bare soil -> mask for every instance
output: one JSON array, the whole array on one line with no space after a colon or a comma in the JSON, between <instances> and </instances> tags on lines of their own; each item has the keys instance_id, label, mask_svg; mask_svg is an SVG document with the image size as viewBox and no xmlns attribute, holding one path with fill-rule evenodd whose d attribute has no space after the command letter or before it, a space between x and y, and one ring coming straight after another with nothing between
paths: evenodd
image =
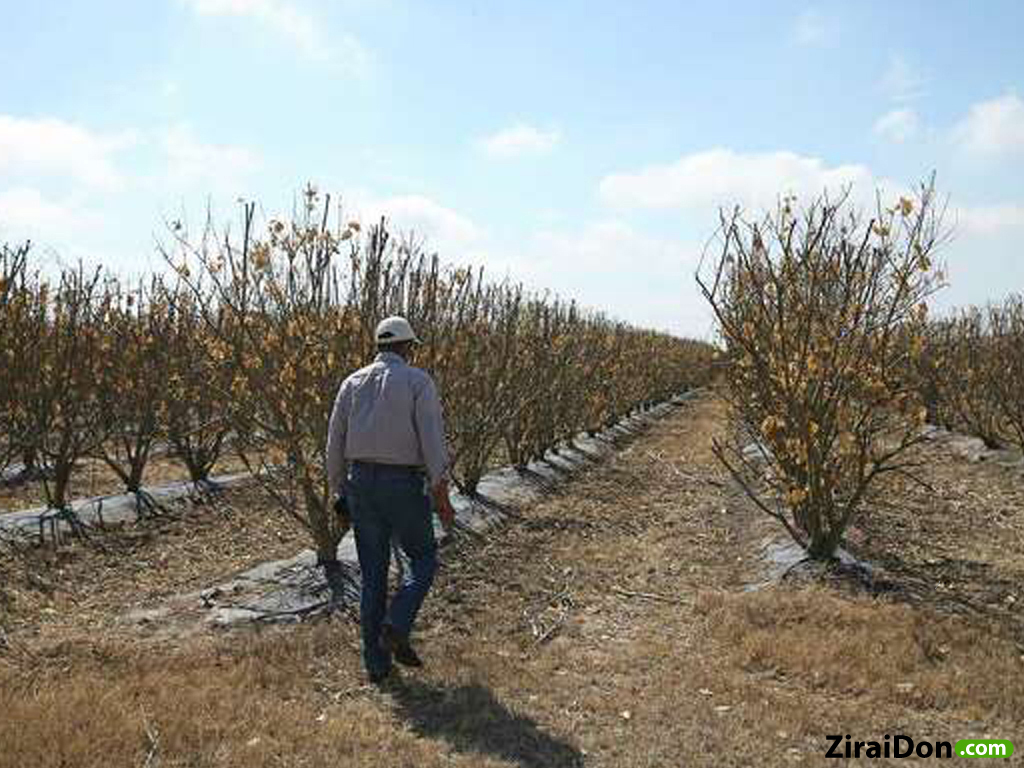
<instances>
[{"instance_id":1,"label":"bare soil","mask_svg":"<svg viewBox=\"0 0 1024 768\"><path fill-rule=\"evenodd\" d=\"M181 623L170 632L124 619L127 609L159 607L168 595L201 589L254 562L292 554L304 540L252 490L231 492L211 507L191 510L178 521L127 527L96 543L0 559L0 577L8 595L0 644L0 766L528 766L737 766L826 765L827 734L848 734L863 742L903 733L918 742L990 737L1020 740L1024 699L1024 652L1020 630L1023 513L1019 475L1004 467L967 464L936 443L928 446L933 493L917 486L894 486L855 534L855 550L877 566L872 590L834 579L787 579L775 587L750 591L767 573L762 550L779 532L734 489L709 452L710 438L726 429L722 403L710 396L679 408L612 458L513 517L483 543L466 539L443 551L444 565L424 610L416 640L428 665L379 690L365 684L359 665L358 628L345 616L293 626L218 631Z\"/></svg>"},{"instance_id":2,"label":"bare soil","mask_svg":"<svg viewBox=\"0 0 1024 768\"><path fill-rule=\"evenodd\" d=\"M72 499L89 498L124 493L124 484L104 461L94 458L83 458L75 466L69 490ZM24 482L0 483L0 513L12 512L46 506L46 496L43 482L37 478ZM157 487L190 480L185 465L169 455L152 456L146 467L143 486ZM245 464L237 457L226 452L213 468L211 475L227 474L245 471Z\"/></svg>"}]
</instances>

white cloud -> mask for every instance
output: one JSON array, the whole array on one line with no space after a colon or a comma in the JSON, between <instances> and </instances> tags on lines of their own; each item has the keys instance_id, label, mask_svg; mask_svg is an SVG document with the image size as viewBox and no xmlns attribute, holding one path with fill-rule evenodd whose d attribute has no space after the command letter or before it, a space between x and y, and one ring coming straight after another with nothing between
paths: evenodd
<instances>
[{"instance_id":1,"label":"white cloud","mask_svg":"<svg viewBox=\"0 0 1024 768\"><path fill-rule=\"evenodd\" d=\"M32 240L32 265L51 275L60 268L73 266L79 261L89 269L101 265L115 270L140 265L139 248L117 249L125 244L116 240L132 224L120 221L107 210L74 197L53 196L34 187L19 186L0 191L0 242L20 243L26 240ZM132 258L117 258L128 253Z\"/></svg>"},{"instance_id":2,"label":"white cloud","mask_svg":"<svg viewBox=\"0 0 1024 768\"><path fill-rule=\"evenodd\" d=\"M999 301L1011 293L1024 294L1024 261L1020 257L1020 243L1024 233L1024 203L1019 201L990 205L960 207L949 212L948 220L953 226L953 238L940 252L939 260L947 270L949 289L937 296L936 309L946 310L971 305L981 306L991 301Z\"/></svg>"},{"instance_id":3,"label":"white cloud","mask_svg":"<svg viewBox=\"0 0 1024 768\"><path fill-rule=\"evenodd\" d=\"M1016 203L1007 203L985 206L963 207L955 211L956 230L966 235L991 236L1008 235L1016 232L1024 233L1024 204Z\"/></svg>"},{"instance_id":4,"label":"white cloud","mask_svg":"<svg viewBox=\"0 0 1024 768\"><path fill-rule=\"evenodd\" d=\"M528 154L543 154L552 150L559 142L561 137L557 130L543 131L524 123L518 123L510 127L478 141L478 145L486 152L494 156L505 157L513 157Z\"/></svg>"},{"instance_id":5,"label":"white cloud","mask_svg":"<svg viewBox=\"0 0 1024 768\"><path fill-rule=\"evenodd\" d=\"M594 222L577 230L542 231L536 234L528 245L527 259L535 284L556 290L567 298L575 298L579 303L642 326L699 337L706 336L711 326L711 313L698 295L693 276L699 261L699 249L677 240L643 234L622 219L608 219Z\"/></svg>"},{"instance_id":6,"label":"white cloud","mask_svg":"<svg viewBox=\"0 0 1024 768\"><path fill-rule=\"evenodd\" d=\"M365 71L369 57L364 47L352 36L345 33L326 35L322 24L314 17L287 0L179 0L200 16L231 16L248 18L284 37L303 55L315 61L338 61L359 75Z\"/></svg>"},{"instance_id":7,"label":"white cloud","mask_svg":"<svg viewBox=\"0 0 1024 768\"><path fill-rule=\"evenodd\" d=\"M107 188L116 187L124 180L115 166L114 157L117 151L136 143L132 133L102 135L75 124L53 118L34 119L0 115L0 172L65 177L94 187Z\"/></svg>"},{"instance_id":8,"label":"white cloud","mask_svg":"<svg viewBox=\"0 0 1024 768\"><path fill-rule=\"evenodd\" d=\"M178 99L181 95L183 90L179 81L172 79L166 79L160 83L158 87L163 100L168 101Z\"/></svg>"},{"instance_id":9,"label":"white cloud","mask_svg":"<svg viewBox=\"0 0 1024 768\"><path fill-rule=\"evenodd\" d=\"M523 284L529 291L553 291L560 297L639 325L694 335L706 336L711 326L709 316L694 287L693 273L699 259L699 248L687 246L684 242L648 236L621 219L609 218L580 227L550 226L521 237L512 244L498 242L468 216L423 195L405 195L376 199L363 193L347 195L344 219L357 218L367 226L386 214L394 233L409 232L426 239L427 252L437 251L444 263L485 268L486 279Z\"/></svg>"},{"instance_id":10,"label":"white cloud","mask_svg":"<svg viewBox=\"0 0 1024 768\"><path fill-rule=\"evenodd\" d=\"M161 143L167 160L166 181L177 187L200 188L204 191L238 195L246 191L246 178L261 167L262 162L258 152L240 146L213 144L200 141L187 125L181 124L171 128L164 133Z\"/></svg>"},{"instance_id":11,"label":"white cloud","mask_svg":"<svg viewBox=\"0 0 1024 768\"><path fill-rule=\"evenodd\" d=\"M638 325L681 334L703 337L710 332L711 319L705 303L698 297L693 275L699 261L700 248L678 240L644 234L620 218L605 218L578 227L562 226L539 230L519 241L513 250L491 249L480 258L490 275L520 283L532 290L554 292L564 299L574 300L580 305Z\"/></svg>"},{"instance_id":12,"label":"white cloud","mask_svg":"<svg viewBox=\"0 0 1024 768\"><path fill-rule=\"evenodd\" d=\"M592 223L579 232L568 232L555 230L541 231L534 236L535 251L542 256L542 261L547 264L565 266L570 275L598 272L621 274L620 270L636 268L640 263L646 268L657 268L680 262L679 246L640 234L627 223L618 219L609 219Z\"/></svg>"},{"instance_id":13,"label":"white cloud","mask_svg":"<svg viewBox=\"0 0 1024 768\"><path fill-rule=\"evenodd\" d=\"M884 94L893 101L900 102L907 102L918 98L923 95L928 80L915 66L900 55L895 55L890 58L888 66L881 79L880 86Z\"/></svg>"},{"instance_id":14,"label":"white cloud","mask_svg":"<svg viewBox=\"0 0 1024 768\"><path fill-rule=\"evenodd\" d=\"M821 13L815 9L806 9L798 16L795 27L795 36L798 43L805 45L820 45L827 41L829 29L827 24Z\"/></svg>"},{"instance_id":15,"label":"white cloud","mask_svg":"<svg viewBox=\"0 0 1024 768\"><path fill-rule=\"evenodd\" d=\"M88 210L73 202L49 199L35 187L16 187L0 192L0 232L3 238L45 240L53 237L57 231L63 235L78 234L97 229L102 225L102 217L98 214Z\"/></svg>"},{"instance_id":16,"label":"white cloud","mask_svg":"<svg viewBox=\"0 0 1024 768\"><path fill-rule=\"evenodd\" d=\"M968 116L955 127L953 133L954 139L966 152L979 156L992 157L1024 151L1024 103L1019 96L1011 92L1001 97L975 104L971 107Z\"/></svg>"},{"instance_id":17,"label":"white cloud","mask_svg":"<svg viewBox=\"0 0 1024 768\"><path fill-rule=\"evenodd\" d=\"M401 195L379 199L370 198L360 201L357 196L352 208L356 216L366 223L373 223L383 216L387 217L391 226L398 232L412 232L416 237L425 239L428 250L438 252L445 261L460 262L464 260L463 250L480 245L485 234L470 218L423 195Z\"/></svg>"},{"instance_id":18,"label":"white cloud","mask_svg":"<svg viewBox=\"0 0 1024 768\"><path fill-rule=\"evenodd\" d=\"M910 108L901 108L890 111L878 119L873 126L873 132L878 136L896 143L902 143L914 137L918 130L918 119L914 110Z\"/></svg>"},{"instance_id":19,"label":"white cloud","mask_svg":"<svg viewBox=\"0 0 1024 768\"><path fill-rule=\"evenodd\" d=\"M609 175L600 182L599 194L603 201L613 206L658 209L679 209L711 212L739 205L745 209L757 211L774 208L782 194L793 194L804 201L827 191L834 194L851 184L858 200L871 199L876 186L880 185L868 168L857 164L828 167L822 160L785 151L746 154L727 149L714 149L685 156L671 164L651 167L635 172Z\"/></svg>"}]
</instances>

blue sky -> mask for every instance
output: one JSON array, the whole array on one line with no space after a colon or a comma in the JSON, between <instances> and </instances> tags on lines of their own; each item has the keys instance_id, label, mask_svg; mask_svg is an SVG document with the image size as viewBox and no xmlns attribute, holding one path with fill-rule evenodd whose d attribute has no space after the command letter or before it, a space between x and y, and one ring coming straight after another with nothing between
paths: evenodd
<instances>
[{"instance_id":1,"label":"blue sky","mask_svg":"<svg viewBox=\"0 0 1024 768\"><path fill-rule=\"evenodd\" d=\"M154 246L172 217L201 221L208 201L223 224L237 220L237 198L258 200L268 214L289 210L298 191L310 180L363 219L388 214L397 228L416 230L452 264L484 264L491 274L546 288L639 324L706 338L710 317L694 286L693 273L721 206L741 203L754 213L788 191L804 198L851 182L863 201L879 186L892 196L936 172L956 236L943 252L951 285L936 302L939 308L996 300L1024 285L1024 45L1024 4L1017 2L682 3L678 2L413 2L406 0L76 0L34 3L0 1L4 43L0 53L0 241L33 238L47 263L100 262L125 275L163 268Z\"/></svg>"}]
</instances>

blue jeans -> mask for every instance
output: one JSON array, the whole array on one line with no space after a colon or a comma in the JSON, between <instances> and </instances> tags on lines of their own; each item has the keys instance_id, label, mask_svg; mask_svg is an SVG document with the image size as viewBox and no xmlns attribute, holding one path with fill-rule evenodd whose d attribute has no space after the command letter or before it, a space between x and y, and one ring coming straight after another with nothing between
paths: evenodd
<instances>
[{"instance_id":1,"label":"blue jeans","mask_svg":"<svg viewBox=\"0 0 1024 768\"><path fill-rule=\"evenodd\" d=\"M424 491L423 473L409 468L357 462L351 462L346 482L346 498L351 516L362 577L361 608L361 627L364 665L370 674L386 672L391 666L390 652L380 646L381 627L385 620L400 634L409 634L422 603L430 588L437 569L436 547L430 503ZM411 564L404 571L403 582L387 608L391 543L394 538Z\"/></svg>"}]
</instances>

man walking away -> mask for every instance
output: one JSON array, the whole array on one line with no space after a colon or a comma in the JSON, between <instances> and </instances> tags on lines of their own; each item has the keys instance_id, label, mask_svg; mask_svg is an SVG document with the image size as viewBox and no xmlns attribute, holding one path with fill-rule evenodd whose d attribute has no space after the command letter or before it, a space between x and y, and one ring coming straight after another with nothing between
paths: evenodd
<instances>
[{"instance_id":1,"label":"man walking away","mask_svg":"<svg viewBox=\"0 0 1024 768\"><path fill-rule=\"evenodd\" d=\"M350 375L340 386L330 419L327 446L327 472L332 498L341 495L351 517L362 577L361 626L364 665L372 683L382 682L391 672L392 659L406 666L423 665L409 641L416 616L431 586L437 568L436 547L429 499L425 492L424 473L443 525L450 526L454 517L447 484L448 457L440 402L435 384L429 374L407 363L414 346L420 342L406 319L391 316L379 323L376 330L377 356L371 364ZM388 607L388 578L392 538L410 560L401 585Z\"/></svg>"}]
</instances>

